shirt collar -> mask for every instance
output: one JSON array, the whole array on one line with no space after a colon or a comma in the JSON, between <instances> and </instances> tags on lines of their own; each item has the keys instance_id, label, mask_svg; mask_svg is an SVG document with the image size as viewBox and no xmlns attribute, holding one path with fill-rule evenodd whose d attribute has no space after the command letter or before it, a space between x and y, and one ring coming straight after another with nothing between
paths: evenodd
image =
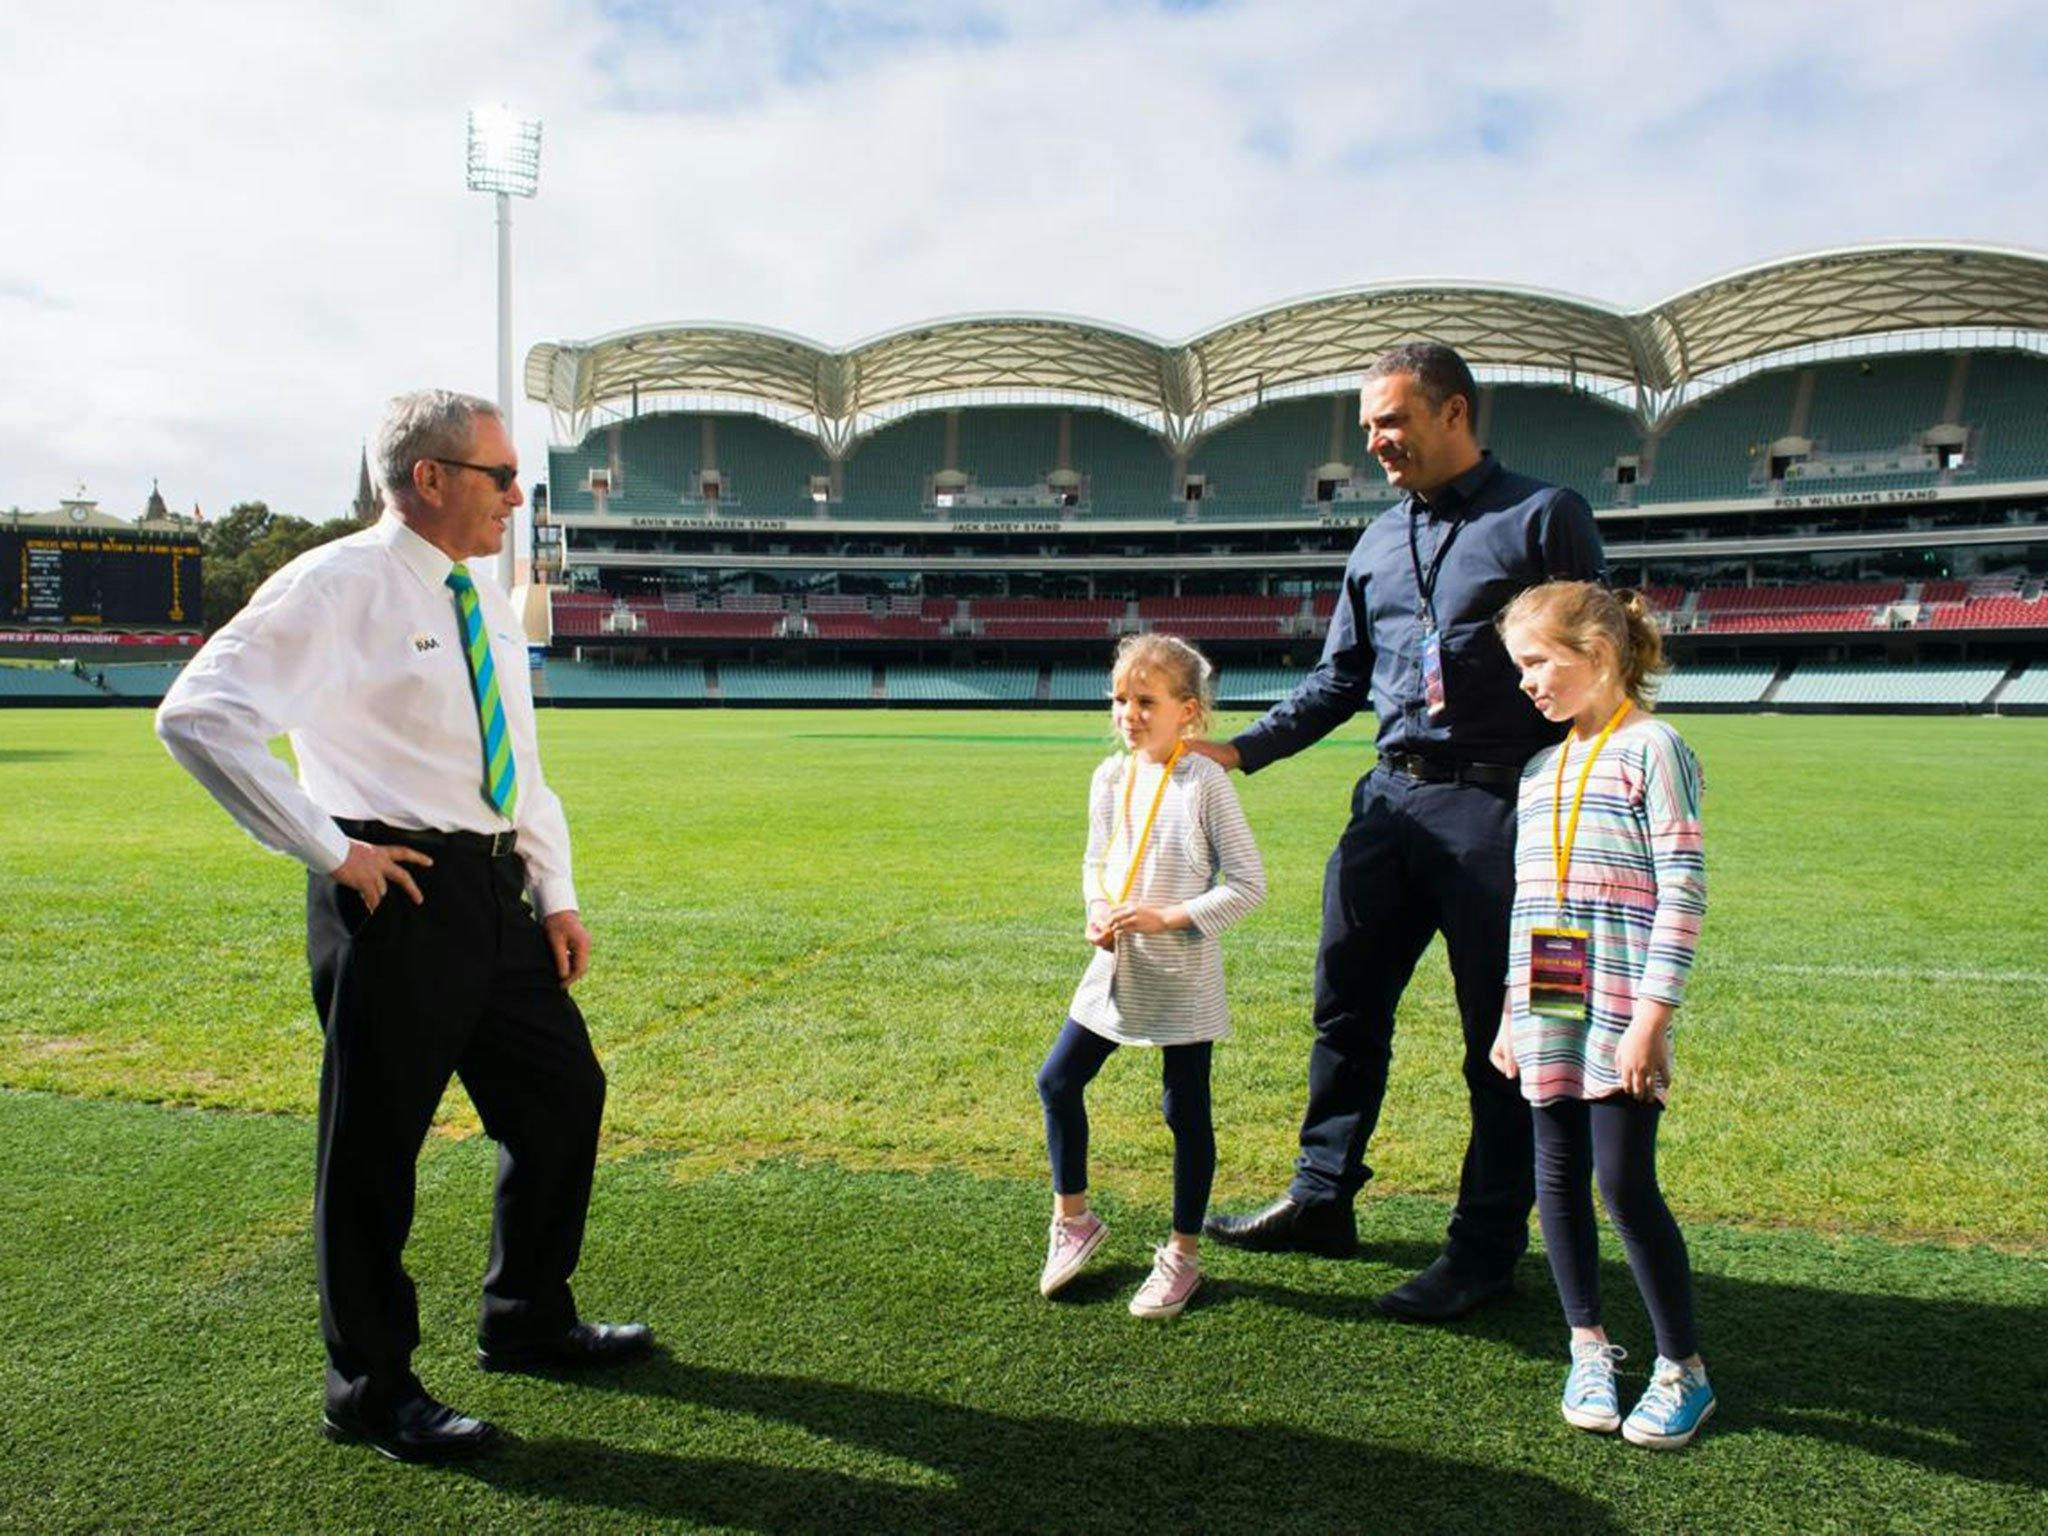
<instances>
[{"instance_id":1,"label":"shirt collar","mask_svg":"<svg viewBox=\"0 0 2048 1536\"><path fill-rule=\"evenodd\" d=\"M386 509L376 527L377 538L388 547L424 587L435 592L443 591L454 563L447 554L412 530L395 512Z\"/></svg>"},{"instance_id":2,"label":"shirt collar","mask_svg":"<svg viewBox=\"0 0 2048 1536\"><path fill-rule=\"evenodd\" d=\"M1433 500L1418 496L1415 501L1427 515L1448 517L1456 515L1469 505L1479 491L1498 471L1498 464L1489 450L1483 450L1479 461L1438 489Z\"/></svg>"}]
</instances>

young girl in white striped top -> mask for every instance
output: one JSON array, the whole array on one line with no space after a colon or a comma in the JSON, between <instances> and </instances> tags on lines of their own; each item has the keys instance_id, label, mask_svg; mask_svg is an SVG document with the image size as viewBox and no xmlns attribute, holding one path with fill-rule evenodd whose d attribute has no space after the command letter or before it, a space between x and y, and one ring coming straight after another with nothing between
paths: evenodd
<instances>
[{"instance_id":1,"label":"young girl in white striped top","mask_svg":"<svg viewBox=\"0 0 2048 1536\"><path fill-rule=\"evenodd\" d=\"M1134 1316L1166 1318L1179 1314L1201 1281L1197 1242L1217 1161L1209 1089L1212 1043L1229 1032L1218 933L1259 905L1266 892L1262 864L1234 790L1221 766L1183 749L1186 740L1207 730L1214 670L1194 647L1172 636L1145 633L1124 639L1112 671L1112 716L1129 753L1115 753L1095 771L1090 790L1090 829L1083 870L1087 941L1097 949L1070 1006L1068 1019L1038 1074L1054 1183L1054 1214L1040 1291L1050 1297L1075 1277L1106 1236L1106 1226L1088 1207L1086 1087L1119 1045L1160 1046L1164 1083L1163 1114L1174 1138L1173 1221L1169 1241L1155 1250L1155 1267L1129 1306Z\"/></svg>"}]
</instances>

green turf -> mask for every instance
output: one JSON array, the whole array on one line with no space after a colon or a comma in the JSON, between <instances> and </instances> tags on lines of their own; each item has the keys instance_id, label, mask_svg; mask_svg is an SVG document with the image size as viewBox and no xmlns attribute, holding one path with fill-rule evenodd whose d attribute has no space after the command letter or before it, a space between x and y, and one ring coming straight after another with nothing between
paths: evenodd
<instances>
[{"instance_id":1,"label":"green turf","mask_svg":"<svg viewBox=\"0 0 2048 1536\"><path fill-rule=\"evenodd\" d=\"M1992 1252L1696 1227L1691 1237L1724 1412L1694 1449L1666 1458L1568 1429L1554 1413L1559 1329L1537 1264L1525 1263L1522 1295L1458 1330L1422 1330L1379 1320L1368 1299L1429 1253L1443 1209L1413 1197L1380 1202L1360 1261L1216 1253L1208 1295L1175 1325L1138 1323L1123 1310L1164 1209L1106 1201L1115 1236L1099 1268L1056 1305L1032 1292L1044 1197L1033 1184L944 1172L921 1176L772 1161L744 1174L697 1176L667 1153L621 1159L602 1171L580 1291L589 1310L660 1323L667 1352L606 1382L481 1377L467 1351L492 1165L482 1140L434 1143L425 1158L413 1262L423 1293L422 1375L519 1437L503 1454L464 1472L401 1468L315 1438L319 1363L304 1212L312 1136L306 1123L0 1093L0 1467L0 1527L25 1530L626 1531L713 1526L761 1532L1081 1531L2029 1531L2048 1519L2039 1446L2011 1349L2039 1325L2045 1287L2035 1263ZM1617 1337L1647 1342L1624 1270L1605 1273Z\"/></svg>"},{"instance_id":2,"label":"green turf","mask_svg":"<svg viewBox=\"0 0 2048 1536\"><path fill-rule=\"evenodd\" d=\"M142 711L0 713L0 1298L0 1529L480 1530L1377 1529L2038 1530L2048 1521L2033 1410L2045 1385L2048 909L2037 897L2048 858L2048 723L1989 719L1683 718L1706 764L1710 909L1660 1167L1694 1245L1704 1340L1728 1406L1693 1453L1658 1459L1572 1433L1554 1415L1559 1327L1546 1275L1531 1259L1517 1304L1445 1333L1382 1326L1368 1298L1424 1259L1440 1230L1464 1132L1452 996L1440 955L1426 960L1405 1004L1359 1264L1211 1254L1217 1283L1179 1325L1142 1328L1121 1310L1164 1219L1168 1151L1150 1059L1127 1052L1093 1090L1097 1188L1119 1229L1114 1256L1074 1306L1044 1307L1030 1290L1044 1223L1041 1134L1030 1079L1086 958L1077 933L1082 798L1107 736L1082 714L556 712L543 721L550 771L569 806L598 964L580 992L613 1085L584 1294L599 1314L652 1317L674 1351L609 1388L476 1377L464 1356L489 1188L488 1148L458 1095L426 1157L414 1262L424 1287L429 1381L520 1433L520 1447L476 1474L403 1470L313 1439L318 1362L306 1225L317 1036L306 1000L297 866L257 851L160 752ZM1319 870L1368 753L1356 731L1239 784L1271 874L1271 901L1225 941L1239 1035L1218 1052L1219 1204L1270 1195L1284 1176L1299 1111ZM1626 1273L1609 1266L1612 1321L1640 1356L1649 1343Z\"/></svg>"}]
</instances>

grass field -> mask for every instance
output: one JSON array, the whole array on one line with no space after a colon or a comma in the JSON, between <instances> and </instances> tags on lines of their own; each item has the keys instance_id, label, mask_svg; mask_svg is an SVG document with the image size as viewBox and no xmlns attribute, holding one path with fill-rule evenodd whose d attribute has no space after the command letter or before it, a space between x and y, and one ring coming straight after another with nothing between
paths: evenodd
<instances>
[{"instance_id":1,"label":"grass field","mask_svg":"<svg viewBox=\"0 0 2048 1536\"><path fill-rule=\"evenodd\" d=\"M960 1530L1305 1529L2037 1530L2048 1524L2048 1463L2030 1417L2047 1382L2048 1103L2048 723L1997 719L1686 718L1706 767L1710 909L1660 1162L1698 1266L1703 1342L1725 1402L1700 1446L1664 1459L1570 1431L1553 1411L1562 1327L1540 1258L1525 1261L1519 1299L1453 1331L1381 1323L1369 1298L1423 1261L1440 1231L1463 1137L1455 1015L1441 957L1427 959L1407 997L1356 1263L1211 1253L1212 1288L1177 1325L1141 1326L1122 1307L1165 1223L1167 1149L1150 1062L1127 1052L1093 1091L1096 1188L1117 1229L1113 1258L1070 1306L1035 1297L1046 1198L1032 1074L1079 974L1078 867L1086 775L1107 746L1102 721L1076 714L583 712L544 719L549 768L569 807L598 963L580 993L613 1086L582 1296L592 1313L654 1320L670 1349L605 1386L479 1378L464 1362L488 1202L489 1150L459 1095L426 1153L412 1262L424 1296L428 1384L520 1436L505 1454L468 1473L400 1469L317 1441L318 1363L307 1224L317 1040L305 993L298 867L258 851L167 761L141 712L0 712L0 1295L0 1529ZM1368 750L1354 731L1239 784L1272 877L1270 902L1226 942L1238 1034L1217 1055L1220 1205L1263 1199L1284 1179L1300 1104L1319 869ZM1606 1281L1617 1336L1644 1355L1650 1341L1617 1250Z\"/></svg>"}]
</instances>

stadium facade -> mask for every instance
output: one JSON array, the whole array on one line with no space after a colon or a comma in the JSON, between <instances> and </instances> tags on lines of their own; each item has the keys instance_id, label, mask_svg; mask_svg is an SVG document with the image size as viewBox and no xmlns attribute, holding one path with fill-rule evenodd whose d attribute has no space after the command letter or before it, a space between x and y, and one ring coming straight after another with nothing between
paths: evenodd
<instances>
[{"instance_id":1,"label":"stadium facade","mask_svg":"<svg viewBox=\"0 0 2048 1536\"><path fill-rule=\"evenodd\" d=\"M1510 466L1582 491L1596 510L1618 577L1653 593L1684 666L1668 701L1707 707L2023 707L2048 684L2048 257L1976 246L1916 245L1833 250L1730 274L1639 312L1537 291L1447 281L1385 284L1275 305L1176 344L1097 322L1025 314L932 321L836 351L783 332L721 324L647 326L527 354L527 395L550 408L556 441L537 509L531 625L551 649L544 689L560 703L631 697L690 702L1060 702L1098 699L1110 639L1131 628L1174 629L1216 654L1229 700L1273 698L1316 654L1356 530L1395 502L1355 421L1358 377L1386 347L1422 338L1456 345L1481 377L1480 436Z\"/></svg>"}]
</instances>

